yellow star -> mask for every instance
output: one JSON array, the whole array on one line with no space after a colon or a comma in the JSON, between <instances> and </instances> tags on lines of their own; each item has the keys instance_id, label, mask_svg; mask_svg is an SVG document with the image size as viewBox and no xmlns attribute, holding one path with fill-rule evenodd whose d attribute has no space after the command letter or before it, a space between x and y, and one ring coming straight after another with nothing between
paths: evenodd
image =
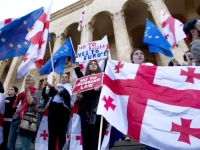
<instances>
[{"instance_id":1,"label":"yellow star","mask_svg":"<svg viewBox=\"0 0 200 150\"><path fill-rule=\"evenodd\" d=\"M27 28L28 32L32 29L28 28Z\"/></svg>"},{"instance_id":2,"label":"yellow star","mask_svg":"<svg viewBox=\"0 0 200 150\"><path fill-rule=\"evenodd\" d=\"M28 42L26 41L23 42L25 43L23 44L28 45Z\"/></svg>"},{"instance_id":3,"label":"yellow star","mask_svg":"<svg viewBox=\"0 0 200 150\"><path fill-rule=\"evenodd\" d=\"M21 48L21 45L19 44L16 46L19 48Z\"/></svg>"},{"instance_id":4,"label":"yellow star","mask_svg":"<svg viewBox=\"0 0 200 150\"><path fill-rule=\"evenodd\" d=\"M14 44L10 43L9 45L11 47L9 48L14 47Z\"/></svg>"},{"instance_id":5,"label":"yellow star","mask_svg":"<svg viewBox=\"0 0 200 150\"><path fill-rule=\"evenodd\" d=\"M25 21L22 23L27 24L27 22Z\"/></svg>"},{"instance_id":6,"label":"yellow star","mask_svg":"<svg viewBox=\"0 0 200 150\"><path fill-rule=\"evenodd\" d=\"M2 43L6 42L6 39L3 38L1 39Z\"/></svg>"}]
</instances>

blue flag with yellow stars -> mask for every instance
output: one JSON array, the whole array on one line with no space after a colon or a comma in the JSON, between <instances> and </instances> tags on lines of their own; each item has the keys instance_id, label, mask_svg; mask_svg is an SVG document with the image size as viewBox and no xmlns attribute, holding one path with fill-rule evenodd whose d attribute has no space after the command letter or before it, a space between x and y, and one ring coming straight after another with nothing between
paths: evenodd
<instances>
[{"instance_id":1,"label":"blue flag with yellow stars","mask_svg":"<svg viewBox=\"0 0 200 150\"><path fill-rule=\"evenodd\" d=\"M76 59L73 47L71 40L71 38L67 39L64 43L56 52L52 57L52 58L48 60L46 64L40 69L39 73L42 74L49 74L53 71L52 66L52 61L53 59L54 71L57 73L61 75L62 75L66 64L66 60L68 56L71 57L73 63L75 63Z\"/></svg>"},{"instance_id":2,"label":"blue flag with yellow stars","mask_svg":"<svg viewBox=\"0 0 200 150\"><path fill-rule=\"evenodd\" d=\"M18 56L25 55L30 45L30 42L26 40L25 39L25 38L27 34L31 29L36 21L44 11L43 7L40 8L30 13L11 22L6 25L0 29L0 60L4 60L10 58L12 58Z\"/></svg>"},{"instance_id":3,"label":"blue flag with yellow stars","mask_svg":"<svg viewBox=\"0 0 200 150\"><path fill-rule=\"evenodd\" d=\"M173 57L173 54L171 50L171 46L164 36L162 34L157 28L151 21L147 20L146 23L145 31L143 39L143 45L148 45L148 46L150 53L152 53L156 52L161 53L168 57Z\"/></svg>"}]
</instances>

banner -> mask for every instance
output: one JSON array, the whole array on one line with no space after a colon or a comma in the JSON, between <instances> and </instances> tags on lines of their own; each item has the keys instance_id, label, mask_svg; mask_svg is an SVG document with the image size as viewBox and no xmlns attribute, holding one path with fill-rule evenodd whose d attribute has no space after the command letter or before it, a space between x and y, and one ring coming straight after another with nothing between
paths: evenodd
<instances>
[{"instance_id":1,"label":"banner","mask_svg":"<svg viewBox=\"0 0 200 150\"><path fill-rule=\"evenodd\" d=\"M109 49L109 45L108 43L107 36L105 36L102 40L90 42L88 43L78 45L78 49L77 54L78 58L76 58L76 62L80 62L92 60L104 59L107 58L107 54L106 49Z\"/></svg>"},{"instance_id":2,"label":"banner","mask_svg":"<svg viewBox=\"0 0 200 150\"><path fill-rule=\"evenodd\" d=\"M101 86L102 86L103 82L103 78L104 74L103 72L101 73L95 74L87 76L85 76L81 78L77 79L72 90L72 94L75 94L79 92L87 91L92 89L97 88Z\"/></svg>"}]
</instances>

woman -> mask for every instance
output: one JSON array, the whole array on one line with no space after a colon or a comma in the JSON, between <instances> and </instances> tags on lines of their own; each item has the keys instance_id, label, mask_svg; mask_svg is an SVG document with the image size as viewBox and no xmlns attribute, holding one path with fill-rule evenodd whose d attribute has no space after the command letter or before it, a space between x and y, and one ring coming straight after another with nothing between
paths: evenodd
<instances>
[{"instance_id":1,"label":"woman","mask_svg":"<svg viewBox=\"0 0 200 150\"><path fill-rule=\"evenodd\" d=\"M56 146L57 136L58 138L58 144L59 150L63 150L62 149L65 144L66 140L66 135L67 127L69 122L70 116L70 102L72 94L71 89L73 88L72 87L69 83L69 78L67 74L63 74L61 77L61 83L57 84L56 83L56 79L57 78L53 77L52 86L50 89L49 94L50 98L51 96L52 98L49 105L48 123L49 137L48 146L48 150L55 150Z\"/></svg>"},{"instance_id":2,"label":"woman","mask_svg":"<svg viewBox=\"0 0 200 150\"><path fill-rule=\"evenodd\" d=\"M12 108L12 106L16 98L16 96L18 92L18 88L14 86L12 86L8 89L7 94L5 106L4 119L4 125L3 123L4 129L4 142L2 144L1 148L2 150L6 150L7 142L10 128L11 120L12 122L12 117L16 110L15 108Z\"/></svg>"},{"instance_id":3,"label":"woman","mask_svg":"<svg viewBox=\"0 0 200 150\"><path fill-rule=\"evenodd\" d=\"M176 59L172 59L168 64L168 66L181 66L177 60Z\"/></svg>"},{"instance_id":4,"label":"woman","mask_svg":"<svg viewBox=\"0 0 200 150\"><path fill-rule=\"evenodd\" d=\"M5 97L3 93L4 93L4 88L2 83L0 80L0 112L1 116L4 114L5 106ZM3 139L3 132L1 127L0 136L0 145L1 143L2 145ZM0 122L3 122L3 117L0 118ZM3 145L0 146L0 149L2 149Z\"/></svg>"},{"instance_id":5,"label":"woman","mask_svg":"<svg viewBox=\"0 0 200 150\"><path fill-rule=\"evenodd\" d=\"M130 58L132 63L135 64L143 64L145 61L145 56L141 49L138 48L134 49L135 50L131 53ZM158 150L149 146L145 145L146 150Z\"/></svg>"},{"instance_id":6,"label":"woman","mask_svg":"<svg viewBox=\"0 0 200 150\"><path fill-rule=\"evenodd\" d=\"M98 144L99 133L100 125L100 116L96 114L98 102L99 102L100 92L101 92L100 88L95 88L97 89L94 89L80 93L78 95L81 99L79 102L79 106L80 106L78 111L79 117L80 115L81 122L82 138L83 150L97 150ZM86 69L85 76L94 74L102 72L96 60L91 60L87 66ZM78 78L80 78L84 76L79 67L77 67L76 69L75 67L75 72ZM106 129L106 125L104 122L102 133L104 133Z\"/></svg>"},{"instance_id":7,"label":"woman","mask_svg":"<svg viewBox=\"0 0 200 150\"><path fill-rule=\"evenodd\" d=\"M32 137L35 133L36 132L31 132L26 130L22 130L19 126L20 123L23 118L25 112L34 112L34 113L40 98L40 91L35 88L34 85L36 84L36 80L34 76L32 75L27 75L25 79L24 91L18 94L18 95L12 106L13 108L17 108L17 106L20 102L21 100L21 105L19 109L14 113L10 127L8 142L7 146L7 150L15 150L15 146L17 137L19 138L20 142L19 149L22 150L29 150L30 148L31 141Z\"/></svg>"}]
</instances>

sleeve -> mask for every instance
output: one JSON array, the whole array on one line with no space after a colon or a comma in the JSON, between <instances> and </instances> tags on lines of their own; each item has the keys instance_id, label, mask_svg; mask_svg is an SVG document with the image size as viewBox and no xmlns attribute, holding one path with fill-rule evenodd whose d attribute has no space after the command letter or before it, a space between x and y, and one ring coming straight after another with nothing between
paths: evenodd
<instances>
[{"instance_id":1,"label":"sleeve","mask_svg":"<svg viewBox=\"0 0 200 150\"><path fill-rule=\"evenodd\" d=\"M46 88L45 86L42 90L42 97L45 99L47 95L46 94Z\"/></svg>"},{"instance_id":2,"label":"sleeve","mask_svg":"<svg viewBox=\"0 0 200 150\"><path fill-rule=\"evenodd\" d=\"M75 67L77 68L74 68L76 74L78 78L80 78L84 76L79 67Z\"/></svg>"},{"instance_id":3,"label":"sleeve","mask_svg":"<svg viewBox=\"0 0 200 150\"><path fill-rule=\"evenodd\" d=\"M40 99L41 95L39 90L35 90L35 91L32 95L33 101L32 105L34 105L38 104L38 103Z\"/></svg>"},{"instance_id":4,"label":"sleeve","mask_svg":"<svg viewBox=\"0 0 200 150\"><path fill-rule=\"evenodd\" d=\"M70 95L68 91L65 89L64 90L59 92L59 95L65 99L70 99Z\"/></svg>"},{"instance_id":5,"label":"sleeve","mask_svg":"<svg viewBox=\"0 0 200 150\"><path fill-rule=\"evenodd\" d=\"M55 96L57 92L54 88L53 85L50 89L49 94L50 97L54 97Z\"/></svg>"}]
</instances>

